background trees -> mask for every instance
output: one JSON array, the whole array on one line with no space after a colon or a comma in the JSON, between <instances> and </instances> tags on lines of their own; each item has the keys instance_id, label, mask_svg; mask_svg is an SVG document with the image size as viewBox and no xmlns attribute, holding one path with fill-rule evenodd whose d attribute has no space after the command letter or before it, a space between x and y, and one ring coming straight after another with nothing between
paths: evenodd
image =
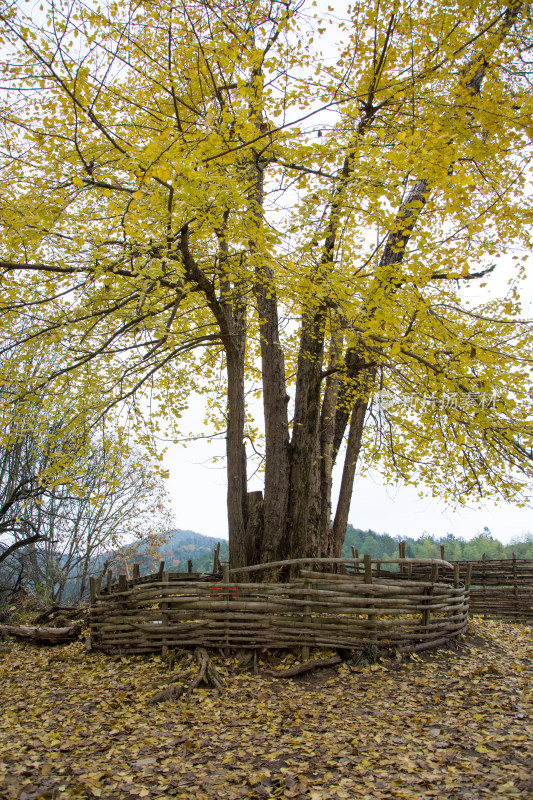
<instances>
[{"instance_id":1,"label":"background trees","mask_svg":"<svg viewBox=\"0 0 533 800\"><path fill-rule=\"evenodd\" d=\"M528 7L518 2L419 4L415 13L408 2L356 3L334 33L340 43L335 59L316 59L305 10L294 2L182 2L128 8L112 3L96 10L79 3L53 2L36 22L13 8L2 14L10 102L4 113L2 325L9 331L22 313L27 319L24 335L11 335L14 364L37 342L53 342L63 356L60 367L38 371L32 382L58 394L67 383L80 399L80 418L89 389L97 391L100 416L127 400L138 434L144 423L138 397L147 392L165 419L177 418L193 392L207 393L210 413L227 438L229 553L233 566L285 556L340 554L357 462L379 467L388 478L424 483L450 500L492 494L516 502L529 492L531 467L530 384L530 327L521 317L516 283L523 255L529 253L531 109ZM264 449L264 496L247 496L246 438ZM463 289L494 274L494 261L505 252L519 260L491 294L474 296ZM332 471L346 442L337 506L332 516ZM247 397L256 390L263 399L263 420L257 425ZM386 391L395 402L375 403Z\"/></svg>"},{"instance_id":2,"label":"background trees","mask_svg":"<svg viewBox=\"0 0 533 800\"><path fill-rule=\"evenodd\" d=\"M80 599L86 592L89 574L103 565L96 560L102 555L110 562L120 549L123 559L125 544L132 551L140 540L147 550L161 544L172 521L160 466L145 450L130 447L126 430L115 417L108 419L105 428L88 425L88 412L92 405L90 395L84 398L88 405L81 420L77 412L78 398L64 394L60 405L44 391L39 395L34 391L19 402L17 398L31 383L31 378L43 364L34 354L16 368L7 358L2 360L2 385L0 414L0 592L5 598L18 589L28 589L53 600L59 600L65 589L71 598ZM54 354L49 351L46 360L49 369L54 363Z\"/></svg>"},{"instance_id":3,"label":"background trees","mask_svg":"<svg viewBox=\"0 0 533 800\"><path fill-rule=\"evenodd\" d=\"M54 479L43 467L43 453L36 450L34 441L28 436L10 448L0 447L5 468L0 483L2 497L15 497L12 486L23 487L0 522L0 592L4 599L18 589L30 590L48 599L59 601L65 596L72 600L81 600L87 593L89 575L101 574L107 565L122 568L141 544L148 558L161 546L172 523L168 500L158 467L139 451L128 452L94 439L76 452L76 463L67 474L63 469ZM17 459L19 453L24 453L25 460Z\"/></svg>"}]
</instances>

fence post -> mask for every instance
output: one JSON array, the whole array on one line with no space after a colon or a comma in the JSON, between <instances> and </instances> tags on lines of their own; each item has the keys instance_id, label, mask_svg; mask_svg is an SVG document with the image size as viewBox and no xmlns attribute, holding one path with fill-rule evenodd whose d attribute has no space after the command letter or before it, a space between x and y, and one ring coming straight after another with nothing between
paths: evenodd
<instances>
[{"instance_id":1,"label":"fence post","mask_svg":"<svg viewBox=\"0 0 533 800\"><path fill-rule=\"evenodd\" d=\"M304 605L303 620L302 619L304 625L311 622L311 605ZM302 660L307 661L310 657L310 645L304 645L301 650ZM304 580L304 589L310 589L312 583L308 580ZM311 597L307 593L304 597L305 600L311 602Z\"/></svg>"},{"instance_id":2,"label":"fence post","mask_svg":"<svg viewBox=\"0 0 533 800\"><path fill-rule=\"evenodd\" d=\"M373 581L372 574L372 564L371 555L365 554L363 558L364 562L364 583L367 584L372 585ZM375 629L375 623L376 615L370 612L367 616L369 624L369 637L372 648L375 648L377 643L377 633ZM369 597L369 601L372 605L374 602L374 597L373 593L370 593ZM375 657L375 651L372 656Z\"/></svg>"},{"instance_id":3,"label":"fence post","mask_svg":"<svg viewBox=\"0 0 533 800\"><path fill-rule=\"evenodd\" d=\"M372 563L370 555L365 554L363 558L364 562L364 582L367 584L372 584Z\"/></svg>"},{"instance_id":4,"label":"fence post","mask_svg":"<svg viewBox=\"0 0 533 800\"><path fill-rule=\"evenodd\" d=\"M223 594L226 604L228 604L230 596L229 589L229 582L230 578L229 573L229 564L222 564L222 574L223 576L222 581L226 588ZM224 614L225 626L224 632L225 646L225 654L228 658L230 654L229 645L229 612L227 608Z\"/></svg>"},{"instance_id":5,"label":"fence post","mask_svg":"<svg viewBox=\"0 0 533 800\"><path fill-rule=\"evenodd\" d=\"M423 632L426 632L426 630L429 626L430 618L430 610L431 597L433 593L433 585L425 588L423 593L428 596L428 601L421 601L427 605L422 611L422 622Z\"/></svg>"},{"instance_id":6,"label":"fence post","mask_svg":"<svg viewBox=\"0 0 533 800\"><path fill-rule=\"evenodd\" d=\"M465 580L465 587L466 589L470 590L472 575L472 563L470 562L467 564L467 568Z\"/></svg>"},{"instance_id":7,"label":"fence post","mask_svg":"<svg viewBox=\"0 0 533 800\"><path fill-rule=\"evenodd\" d=\"M90 577L89 579L90 595L90 600L92 606L95 603L96 599L96 580L94 577Z\"/></svg>"},{"instance_id":8,"label":"fence post","mask_svg":"<svg viewBox=\"0 0 533 800\"><path fill-rule=\"evenodd\" d=\"M161 604L161 609L163 610L162 617L162 628L168 626L169 622L168 609L169 605L167 601L163 601ZM163 638L162 646L161 657L163 660L166 656L168 651L168 646L165 641L167 634L163 629L162 634L162 640ZM164 571L162 574L161 579L162 583L168 585L169 577L168 572Z\"/></svg>"},{"instance_id":9,"label":"fence post","mask_svg":"<svg viewBox=\"0 0 533 800\"><path fill-rule=\"evenodd\" d=\"M134 582L139 580L140 576L140 565L138 564L134 564L133 567L133 580Z\"/></svg>"},{"instance_id":10,"label":"fence post","mask_svg":"<svg viewBox=\"0 0 533 800\"><path fill-rule=\"evenodd\" d=\"M107 572L107 590L108 594L111 594L112 588L113 572L110 568Z\"/></svg>"},{"instance_id":11,"label":"fence post","mask_svg":"<svg viewBox=\"0 0 533 800\"><path fill-rule=\"evenodd\" d=\"M518 620L519 616L519 611L518 588L517 573L516 556L514 552L512 553L513 567L513 580L514 608L515 616Z\"/></svg>"}]
</instances>

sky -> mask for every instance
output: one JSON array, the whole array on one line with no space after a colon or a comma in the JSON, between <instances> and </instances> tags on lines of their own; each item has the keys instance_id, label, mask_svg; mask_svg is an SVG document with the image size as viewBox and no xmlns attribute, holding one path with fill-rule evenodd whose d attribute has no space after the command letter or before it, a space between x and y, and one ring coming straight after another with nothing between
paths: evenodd
<instances>
[{"instance_id":1,"label":"sky","mask_svg":"<svg viewBox=\"0 0 533 800\"><path fill-rule=\"evenodd\" d=\"M379 533L388 533L393 536L418 538L426 532L439 537L451 533L469 540L488 527L494 537L507 544L533 530L533 508L522 509L509 505L486 504L482 509L465 508L455 511L439 500L426 496L421 499L414 487L399 487L387 486L377 476L356 479L349 517L350 524L363 530L371 529ZM214 464L209 461L215 455L223 455L224 441L212 443L202 440L190 444L185 448L180 445L170 445L164 460L170 474L167 486L172 501L176 527L215 537L227 538L226 489L226 476L224 459ZM194 401L183 420L183 431L201 427L202 408L194 406ZM259 478L255 477L250 481L249 490L262 489Z\"/></svg>"}]
</instances>

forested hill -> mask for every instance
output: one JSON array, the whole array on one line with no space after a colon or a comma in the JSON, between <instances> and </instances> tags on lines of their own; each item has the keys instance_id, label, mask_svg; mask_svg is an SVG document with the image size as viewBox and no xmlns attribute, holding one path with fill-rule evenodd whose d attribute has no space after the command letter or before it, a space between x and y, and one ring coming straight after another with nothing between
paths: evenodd
<instances>
[{"instance_id":1,"label":"forested hill","mask_svg":"<svg viewBox=\"0 0 533 800\"><path fill-rule=\"evenodd\" d=\"M160 557L165 560L168 571L187 571L187 564L190 559L193 563L193 570L197 572L208 572L212 571L214 548L221 541L220 556L221 561L227 561L229 558L228 541L223 539L207 536L188 530L174 530L169 532L167 541L159 550Z\"/></svg>"},{"instance_id":2,"label":"forested hill","mask_svg":"<svg viewBox=\"0 0 533 800\"><path fill-rule=\"evenodd\" d=\"M437 538L427 534L417 539L409 537L394 537L388 534L379 534L371 530L363 531L348 525L346 538L343 550L343 556L348 557L352 555L351 547L357 548L360 555L368 554L375 558L398 557L398 540L406 541L406 558L440 558L440 545L445 547L445 559L450 560L472 560L481 559L484 553L488 559L512 557L513 553L519 558L533 558L533 534L529 533L523 536L521 541L506 545L494 538L488 528L469 541L449 534L445 537Z\"/></svg>"},{"instance_id":3,"label":"forested hill","mask_svg":"<svg viewBox=\"0 0 533 800\"><path fill-rule=\"evenodd\" d=\"M449 560L478 559L485 553L487 559L512 557L513 551L518 558L533 558L533 533L523 537L523 541L506 546L494 538L486 527L483 532L469 541L449 535L442 538L437 538L427 535L418 539L405 536L407 557L429 558L440 557L440 545L445 544L445 558ZM167 570L186 571L188 559L192 560L194 571L211 571L213 562L213 550L218 541L221 541L220 557L223 562L228 559L228 542L187 530L174 530L169 532L166 544L159 548L160 557L165 560ZM375 558L398 557L398 542L400 538L370 530L364 531L349 525L342 556L351 557L351 546L358 550L360 555L368 554Z\"/></svg>"}]
</instances>

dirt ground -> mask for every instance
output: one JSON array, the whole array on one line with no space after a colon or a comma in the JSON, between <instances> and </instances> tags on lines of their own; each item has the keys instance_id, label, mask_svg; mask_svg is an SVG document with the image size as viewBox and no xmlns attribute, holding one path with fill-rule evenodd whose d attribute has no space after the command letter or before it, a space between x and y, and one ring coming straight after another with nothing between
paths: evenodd
<instances>
[{"instance_id":1,"label":"dirt ground","mask_svg":"<svg viewBox=\"0 0 533 800\"><path fill-rule=\"evenodd\" d=\"M117 658L84 652L80 643L50 649L9 641L10 651L0 655L0 681L3 711L0 726L0 797L13 800L97 798L128 800L139 798L218 800L290 798L297 800L405 799L470 800L510 798L533 800L533 630L532 626L474 619L469 634L456 649L363 666L343 665L289 680L267 674L267 665L259 663L259 676L239 669L236 659L214 659L226 687L221 697L207 687L196 689L191 697L151 705L147 702L168 680L168 666L158 657ZM196 670L192 654L180 653L173 670Z\"/></svg>"}]
</instances>

